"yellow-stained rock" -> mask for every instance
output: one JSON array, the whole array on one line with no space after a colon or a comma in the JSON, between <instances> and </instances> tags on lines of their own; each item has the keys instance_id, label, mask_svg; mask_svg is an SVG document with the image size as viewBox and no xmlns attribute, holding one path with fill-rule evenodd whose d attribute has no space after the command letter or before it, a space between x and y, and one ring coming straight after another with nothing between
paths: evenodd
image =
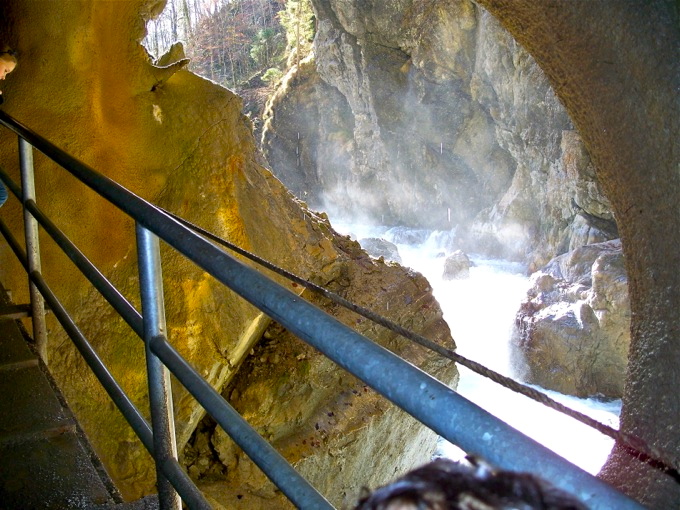
<instances>
[{"instance_id":1,"label":"yellow-stained rock","mask_svg":"<svg viewBox=\"0 0 680 510\"><path fill-rule=\"evenodd\" d=\"M407 307L390 306L390 317L412 314L414 327L431 327L437 339L452 345L448 331L425 283L402 269L375 262L360 253L358 246L338 237L325 220L297 202L271 173L260 165L249 122L241 113L241 100L231 92L187 71L182 65L153 66L141 44L145 16L158 12L163 2L144 0L47 2L28 0L5 0L0 8L0 31L19 52L19 65L3 89L6 111L74 156L150 201L171 210L253 252L318 283L334 284L365 305L383 304L384 294L410 296ZM269 324L270 320L164 244L162 250L169 340L217 389L228 383ZM133 222L45 158L36 153L37 202L136 307L140 308ZM149 457L52 317L49 326L48 360L52 372L106 467L126 498L135 498L154 491L155 473ZM51 241L43 238L43 273L117 380L143 414L148 415L143 344L86 283ZM177 383L174 392L178 442L181 450L204 414ZM26 300L25 276L4 243L0 247L0 278L20 302ZM3 129L0 141L3 168L18 180L16 139ZM22 219L16 201L11 200L2 209L2 217L19 236ZM335 380L347 377L314 356L308 371ZM302 461L304 450L290 446L291 455ZM250 372L234 381L246 390ZM304 432L289 430L292 445ZM336 442L329 444L337 456L343 445ZM346 392L349 382L329 389ZM320 410L319 406L305 410L307 417ZM406 448L409 437L393 447ZM377 407L372 416L382 416L382 407ZM328 398L340 402L340 393ZM394 473L382 472L385 481Z\"/></svg>"}]
</instances>

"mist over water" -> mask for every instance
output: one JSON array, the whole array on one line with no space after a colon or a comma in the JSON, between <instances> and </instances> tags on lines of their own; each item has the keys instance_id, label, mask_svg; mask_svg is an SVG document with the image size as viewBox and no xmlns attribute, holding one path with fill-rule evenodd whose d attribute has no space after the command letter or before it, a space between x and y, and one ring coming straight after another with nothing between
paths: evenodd
<instances>
[{"instance_id":1,"label":"mist over water","mask_svg":"<svg viewBox=\"0 0 680 510\"><path fill-rule=\"evenodd\" d=\"M507 376L520 380L521 367L512 365L510 351L510 337L516 313L529 285L526 269L522 264L484 258L468 253L475 266L470 269L470 278L462 280L446 280L442 278L445 259L454 249L455 231L430 231L333 222L335 230L358 240L369 237L382 238L397 245L403 265L417 270L428 279L438 300L457 346L458 353ZM507 389L459 365L460 379L457 392L586 471L596 475L604 463L613 445L613 440L577 421ZM536 387L554 399L617 429L621 404L620 400L609 402L574 397ZM464 456L464 452L442 440L437 455L457 459Z\"/></svg>"}]
</instances>

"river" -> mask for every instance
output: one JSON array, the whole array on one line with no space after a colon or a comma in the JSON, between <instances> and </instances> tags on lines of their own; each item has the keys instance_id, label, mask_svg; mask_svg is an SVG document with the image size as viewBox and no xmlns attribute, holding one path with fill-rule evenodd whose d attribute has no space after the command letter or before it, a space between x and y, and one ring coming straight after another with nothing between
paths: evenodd
<instances>
[{"instance_id":1,"label":"river","mask_svg":"<svg viewBox=\"0 0 680 510\"><path fill-rule=\"evenodd\" d=\"M474 264L468 279L447 281L442 278L445 256L449 254L456 235L452 232L433 232L363 225L333 224L337 231L357 239L368 237L380 237L397 245L403 265L421 272L430 282L456 343L458 353L503 374L519 380L520 368L512 366L509 345L515 315L529 285L526 269L521 264L500 260L485 259L468 253ZM571 418L546 407L528 398L510 391L463 367L459 367L461 377L457 390L462 395L586 471L595 474L599 471L613 445L613 440ZM604 402L594 399L581 399L536 387L558 401L617 429L621 401ZM464 455L457 447L441 441L437 454L456 459Z\"/></svg>"}]
</instances>

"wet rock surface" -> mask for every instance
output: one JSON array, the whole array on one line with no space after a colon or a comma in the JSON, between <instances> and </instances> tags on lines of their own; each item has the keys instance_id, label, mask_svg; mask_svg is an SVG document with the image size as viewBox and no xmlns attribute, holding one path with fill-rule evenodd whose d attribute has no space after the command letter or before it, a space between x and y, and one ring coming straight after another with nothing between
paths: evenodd
<instances>
[{"instance_id":1,"label":"wet rock surface","mask_svg":"<svg viewBox=\"0 0 680 510\"><path fill-rule=\"evenodd\" d=\"M443 278L445 280L464 279L469 278L472 263L467 255L461 250L457 250L446 258L444 267Z\"/></svg>"},{"instance_id":2,"label":"wet rock surface","mask_svg":"<svg viewBox=\"0 0 680 510\"><path fill-rule=\"evenodd\" d=\"M387 260L399 263L402 262L397 246L389 241L379 238L365 238L358 241L364 249L372 256L378 258L382 257Z\"/></svg>"},{"instance_id":3,"label":"wet rock surface","mask_svg":"<svg viewBox=\"0 0 680 510\"><path fill-rule=\"evenodd\" d=\"M622 397L630 338L630 308L628 298L627 281L619 239L581 247L554 259L543 269L532 276L532 285L517 315L514 342L519 354L526 362L525 380L550 389L582 397L595 396L618 398Z\"/></svg>"}]
</instances>

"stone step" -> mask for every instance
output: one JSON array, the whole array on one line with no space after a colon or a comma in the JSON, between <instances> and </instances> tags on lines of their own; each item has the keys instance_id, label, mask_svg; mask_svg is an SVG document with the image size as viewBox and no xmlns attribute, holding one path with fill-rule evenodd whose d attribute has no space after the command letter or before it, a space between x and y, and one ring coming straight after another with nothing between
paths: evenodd
<instances>
[{"instance_id":1,"label":"stone step","mask_svg":"<svg viewBox=\"0 0 680 510\"><path fill-rule=\"evenodd\" d=\"M29 347L15 320L2 318L0 322L0 508L67 508L71 509L118 508L122 500L91 449L41 361Z\"/></svg>"}]
</instances>

